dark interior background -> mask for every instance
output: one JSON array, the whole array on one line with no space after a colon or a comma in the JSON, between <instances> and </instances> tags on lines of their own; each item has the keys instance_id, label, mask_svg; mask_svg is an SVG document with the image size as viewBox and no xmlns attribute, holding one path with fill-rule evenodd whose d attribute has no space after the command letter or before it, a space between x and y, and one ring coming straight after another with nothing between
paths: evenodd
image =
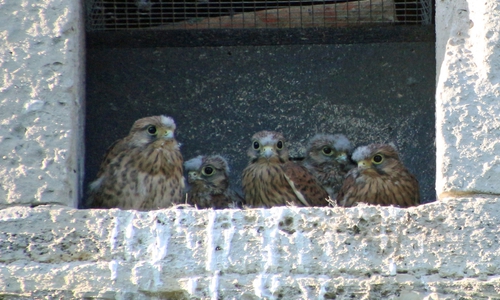
<instances>
[{"instance_id":1,"label":"dark interior background","mask_svg":"<svg viewBox=\"0 0 500 300\"><path fill-rule=\"evenodd\" d=\"M435 201L435 44L432 26L416 26L412 28L383 28L377 31L360 29L339 31L334 29L318 31L260 31L243 37L238 31L217 33L166 32L100 33L87 36L86 155L85 190L95 177L103 154L114 141L127 135L133 122L141 117L163 114L173 117L177 125L177 138L182 144L182 151L185 161L199 154L220 154L228 158L232 169L232 185L240 191L241 173L247 162L246 152L253 134L263 129L281 131L287 137L292 156L300 157L304 153L306 141L316 133L344 133L357 145L379 142L393 142L398 146L404 163L418 177L423 202Z\"/></svg>"}]
</instances>

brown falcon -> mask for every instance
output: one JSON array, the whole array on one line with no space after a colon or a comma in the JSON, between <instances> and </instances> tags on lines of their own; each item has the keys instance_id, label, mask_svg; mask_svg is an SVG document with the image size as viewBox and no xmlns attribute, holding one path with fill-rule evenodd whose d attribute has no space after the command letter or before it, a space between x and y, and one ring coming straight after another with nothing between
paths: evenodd
<instances>
[{"instance_id":1,"label":"brown falcon","mask_svg":"<svg viewBox=\"0 0 500 300\"><path fill-rule=\"evenodd\" d=\"M90 195L88 201L92 208L115 208L145 210L151 210L169 207L174 204L181 203L184 189L183 160L179 145L174 137L176 126L172 118L164 116L153 116L137 120L133 125L128 136L115 142L108 150L101 164L96 180L90 184Z\"/></svg>"},{"instance_id":2,"label":"brown falcon","mask_svg":"<svg viewBox=\"0 0 500 300\"><path fill-rule=\"evenodd\" d=\"M335 199L339 190L342 185L347 172L355 166L351 161L349 157L352 147L350 142L344 134L317 134L308 141L305 159L301 162L316 178L328 193L331 199Z\"/></svg>"},{"instance_id":3,"label":"brown falcon","mask_svg":"<svg viewBox=\"0 0 500 300\"><path fill-rule=\"evenodd\" d=\"M328 196L327 192L322 188L313 175L308 172L306 168L293 162L289 161L289 156L285 138L281 133L270 131L262 131L253 135L251 145L248 151L250 162L243 172L242 182L246 204L252 207L268 207L289 205L302 206L328 206L327 200Z\"/></svg>"},{"instance_id":4,"label":"brown falcon","mask_svg":"<svg viewBox=\"0 0 500 300\"><path fill-rule=\"evenodd\" d=\"M419 188L418 182L414 175L410 173L400 160L397 152L392 146L385 144L373 144L357 148L352 155L352 159L357 162L358 167L349 171L343 185L338 194L336 203L340 206L350 207L360 202L371 204L387 206L392 205L402 207L416 206L420 203Z\"/></svg>"},{"instance_id":5,"label":"brown falcon","mask_svg":"<svg viewBox=\"0 0 500 300\"><path fill-rule=\"evenodd\" d=\"M187 203L195 206L200 209L209 208L219 209L230 208L241 208L244 200L234 191L229 186L229 167L226 159L219 155L204 156L200 155L184 163L185 170L188 172L188 183L192 186L188 192Z\"/></svg>"}]
</instances>

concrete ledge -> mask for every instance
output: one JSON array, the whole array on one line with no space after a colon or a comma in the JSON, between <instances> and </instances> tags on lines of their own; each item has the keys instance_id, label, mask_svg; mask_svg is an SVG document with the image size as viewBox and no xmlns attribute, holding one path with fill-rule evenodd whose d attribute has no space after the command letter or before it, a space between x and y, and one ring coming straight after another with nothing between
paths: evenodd
<instances>
[{"instance_id":1,"label":"concrete ledge","mask_svg":"<svg viewBox=\"0 0 500 300\"><path fill-rule=\"evenodd\" d=\"M56 206L8 208L0 211L0 297L93 297L119 299L149 299L232 298L245 299L270 298L297 299L301 298L414 299L487 299L497 295L500 283L497 275L500 269L498 236L500 219L498 199L464 198L457 200L449 199L408 209L366 206L353 208L285 208L215 211L211 210L171 209L148 212L109 210L77 210Z\"/></svg>"}]
</instances>

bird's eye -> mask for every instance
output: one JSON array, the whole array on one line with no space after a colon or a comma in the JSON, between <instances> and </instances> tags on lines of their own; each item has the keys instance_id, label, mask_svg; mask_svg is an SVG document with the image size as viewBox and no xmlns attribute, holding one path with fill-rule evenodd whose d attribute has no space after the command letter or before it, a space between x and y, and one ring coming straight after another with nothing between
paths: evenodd
<instances>
[{"instance_id":1,"label":"bird's eye","mask_svg":"<svg viewBox=\"0 0 500 300\"><path fill-rule=\"evenodd\" d=\"M147 130L150 135L155 135L157 134L157 130L156 126L152 125L148 127Z\"/></svg>"},{"instance_id":2,"label":"bird's eye","mask_svg":"<svg viewBox=\"0 0 500 300\"><path fill-rule=\"evenodd\" d=\"M331 156L333 153L332 149L330 147L326 146L322 149L323 154L328 155L326 156Z\"/></svg>"},{"instance_id":3,"label":"bird's eye","mask_svg":"<svg viewBox=\"0 0 500 300\"><path fill-rule=\"evenodd\" d=\"M214 174L214 170L213 167L209 166L207 166L202 169L202 174L206 176L210 176Z\"/></svg>"},{"instance_id":4,"label":"bird's eye","mask_svg":"<svg viewBox=\"0 0 500 300\"><path fill-rule=\"evenodd\" d=\"M375 164L379 164L383 162L383 156L379 154L375 155L372 159L372 162Z\"/></svg>"},{"instance_id":5,"label":"bird's eye","mask_svg":"<svg viewBox=\"0 0 500 300\"><path fill-rule=\"evenodd\" d=\"M256 150L257 150L261 147L260 146L259 142L255 141L253 144L253 148Z\"/></svg>"},{"instance_id":6,"label":"bird's eye","mask_svg":"<svg viewBox=\"0 0 500 300\"><path fill-rule=\"evenodd\" d=\"M282 141L278 141L277 144L277 149L279 150L283 149L283 142Z\"/></svg>"}]
</instances>

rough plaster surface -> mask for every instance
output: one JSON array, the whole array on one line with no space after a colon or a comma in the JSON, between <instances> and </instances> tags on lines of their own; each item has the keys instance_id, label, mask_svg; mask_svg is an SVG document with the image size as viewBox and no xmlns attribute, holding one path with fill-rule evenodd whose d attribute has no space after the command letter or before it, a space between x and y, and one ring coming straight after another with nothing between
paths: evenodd
<instances>
[{"instance_id":1,"label":"rough plaster surface","mask_svg":"<svg viewBox=\"0 0 500 300\"><path fill-rule=\"evenodd\" d=\"M0 53L0 208L15 205L35 205L47 203L59 203L77 207L80 167L83 150L79 144L82 140L83 130L82 120L83 112L81 106L83 94L83 25L80 6L80 1L46 0L42 1L0 1L0 38L1 42Z\"/></svg>"},{"instance_id":2,"label":"rough plaster surface","mask_svg":"<svg viewBox=\"0 0 500 300\"><path fill-rule=\"evenodd\" d=\"M149 212L110 210L77 210L56 206L22 207L0 210L0 298L78 297L100 297L108 299L317 299L490 299L499 297L500 248L498 238L500 234L500 206L497 199L465 198L444 200L408 209L388 207L322 208L312 209L284 208L216 211L210 210L172 209Z\"/></svg>"},{"instance_id":3,"label":"rough plaster surface","mask_svg":"<svg viewBox=\"0 0 500 300\"><path fill-rule=\"evenodd\" d=\"M478 1L474 0L449 0L436 2L437 61L438 75L436 98L436 123L437 171L436 186L438 198L459 194L470 193L500 194L500 123L498 107L498 99L500 92L500 36L498 29L500 25L500 2L493 0Z\"/></svg>"}]
</instances>

